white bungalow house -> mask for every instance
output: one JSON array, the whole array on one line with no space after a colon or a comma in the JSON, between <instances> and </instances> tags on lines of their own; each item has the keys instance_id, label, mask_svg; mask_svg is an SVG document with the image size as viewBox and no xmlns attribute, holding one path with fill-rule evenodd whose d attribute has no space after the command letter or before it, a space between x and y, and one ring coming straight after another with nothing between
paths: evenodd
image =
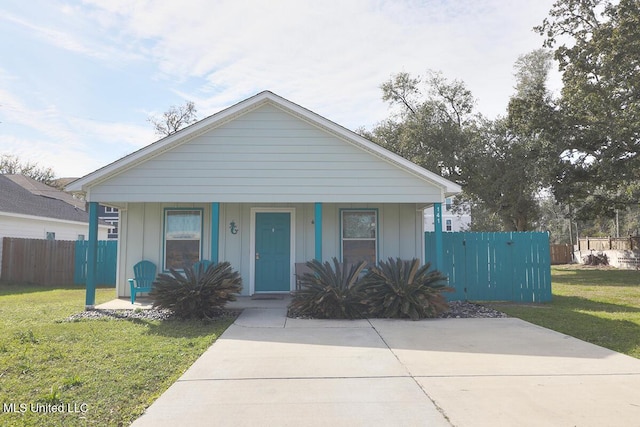
<instances>
[{"instance_id":1,"label":"white bungalow house","mask_svg":"<svg viewBox=\"0 0 640 427\"><path fill-rule=\"evenodd\" d=\"M243 278L243 294L289 292L295 289L294 264L312 259L329 260L333 257L345 262L364 260L372 263L390 257L424 259L423 209L434 205L438 213L445 198L461 192L459 186L388 151L355 133L321 116L266 90L137 151L70 184L68 191L85 191L93 224L97 223L97 203L113 207L120 211L117 292L118 297L128 296L127 278L133 277L133 266L142 259L154 262L160 272L202 259L230 262ZM93 290L87 285L87 306L94 305Z\"/></svg>"}]
</instances>

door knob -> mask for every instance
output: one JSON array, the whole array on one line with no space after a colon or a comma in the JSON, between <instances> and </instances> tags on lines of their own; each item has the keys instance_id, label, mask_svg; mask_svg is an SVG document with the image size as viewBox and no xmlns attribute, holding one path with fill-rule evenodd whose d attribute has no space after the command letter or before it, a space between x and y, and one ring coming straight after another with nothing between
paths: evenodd
<instances>
[{"instance_id":1,"label":"door knob","mask_svg":"<svg viewBox=\"0 0 640 427\"><path fill-rule=\"evenodd\" d=\"M257 252L256 251L255 258L257 260L261 259L260 258L260 254Z\"/></svg>"}]
</instances>

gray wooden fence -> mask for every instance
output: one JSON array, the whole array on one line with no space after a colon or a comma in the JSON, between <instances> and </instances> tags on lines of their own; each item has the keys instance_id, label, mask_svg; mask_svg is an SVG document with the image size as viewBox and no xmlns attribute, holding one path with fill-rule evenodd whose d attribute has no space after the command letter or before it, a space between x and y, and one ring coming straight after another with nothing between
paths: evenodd
<instances>
[{"instance_id":1,"label":"gray wooden fence","mask_svg":"<svg viewBox=\"0 0 640 427\"><path fill-rule=\"evenodd\" d=\"M86 270L88 241L72 241L29 239L3 237L2 264L0 279L4 281L52 286L86 285ZM97 266L97 285L116 286L117 241L98 241Z\"/></svg>"},{"instance_id":2,"label":"gray wooden fence","mask_svg":"<svg viewBox=\"0 0 640 427\"><path fill-rule=\"evenodd\" d=\"M1 280L6 281L24 283L30 283L51 286L72 285L74 276L75 241L67 241L27 239L3 237L3 243Z\"/></svg>"},{"instance_id":3,"label":"gray wooden fence","mask_svg":"<svg viewBox=\"0 0 640 427\"><path fill-rule=\"evenodd\" d=\"M550 244L550 257L552 265L565 264L569 264L573 262L573 246L569 244Z\"/></svg>"}]
</instances>

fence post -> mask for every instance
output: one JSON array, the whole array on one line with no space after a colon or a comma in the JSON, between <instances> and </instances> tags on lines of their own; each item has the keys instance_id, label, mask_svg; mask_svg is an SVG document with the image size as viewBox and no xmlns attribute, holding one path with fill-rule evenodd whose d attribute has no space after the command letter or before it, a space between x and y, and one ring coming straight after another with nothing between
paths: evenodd
<instances>
[{"instance_id":1,"label":"fence post","mask_svg":"<svg viewBox=\"0 0 640 427\"><path fill-rule=\"evenodd\" d=\"M89 235L87 261L87 275L86 292L85 309L91 309L95 306L96 275L97 262L98 218L98 202L89 202Z\"/></svg>"}]
</instances>

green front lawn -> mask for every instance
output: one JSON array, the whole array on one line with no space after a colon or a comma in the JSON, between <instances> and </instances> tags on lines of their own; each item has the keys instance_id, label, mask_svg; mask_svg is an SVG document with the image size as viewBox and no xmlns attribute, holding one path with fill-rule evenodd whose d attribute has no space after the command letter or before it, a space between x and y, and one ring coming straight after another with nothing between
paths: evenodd
<instances>
[{"instance_id":1,"label":"green front lawn","mask_svg":"<svg viewBox=\"0 0 640 427\"><path fill-rule=\"evenodd\" d=\"M85 290L77 288L55 289L31 286L0 284L0 425L23 425L30 426L53 425L76 426L92 425L109 426L129 425L199 357L234 320L229 318L210 322L194 321L100 320L62 321L67 317L84 309ZM96 304L106 302L114 297L114 289L97 289Z\"/></svg>"},{"instance_id":2,"label":"green front lawn","mask_svg":"<svg viewBox=\"0 0 640 427\"><path fill-rule=\"evenodd\" d=\"M551 269L553 297L552 302L540 305L534 305L499 303L485 304L513 316L550 329L635 357L640 359L640 271L631 270L601 269L573 265L569 266L555 266Z\"/></svg>"}]
</instances>

